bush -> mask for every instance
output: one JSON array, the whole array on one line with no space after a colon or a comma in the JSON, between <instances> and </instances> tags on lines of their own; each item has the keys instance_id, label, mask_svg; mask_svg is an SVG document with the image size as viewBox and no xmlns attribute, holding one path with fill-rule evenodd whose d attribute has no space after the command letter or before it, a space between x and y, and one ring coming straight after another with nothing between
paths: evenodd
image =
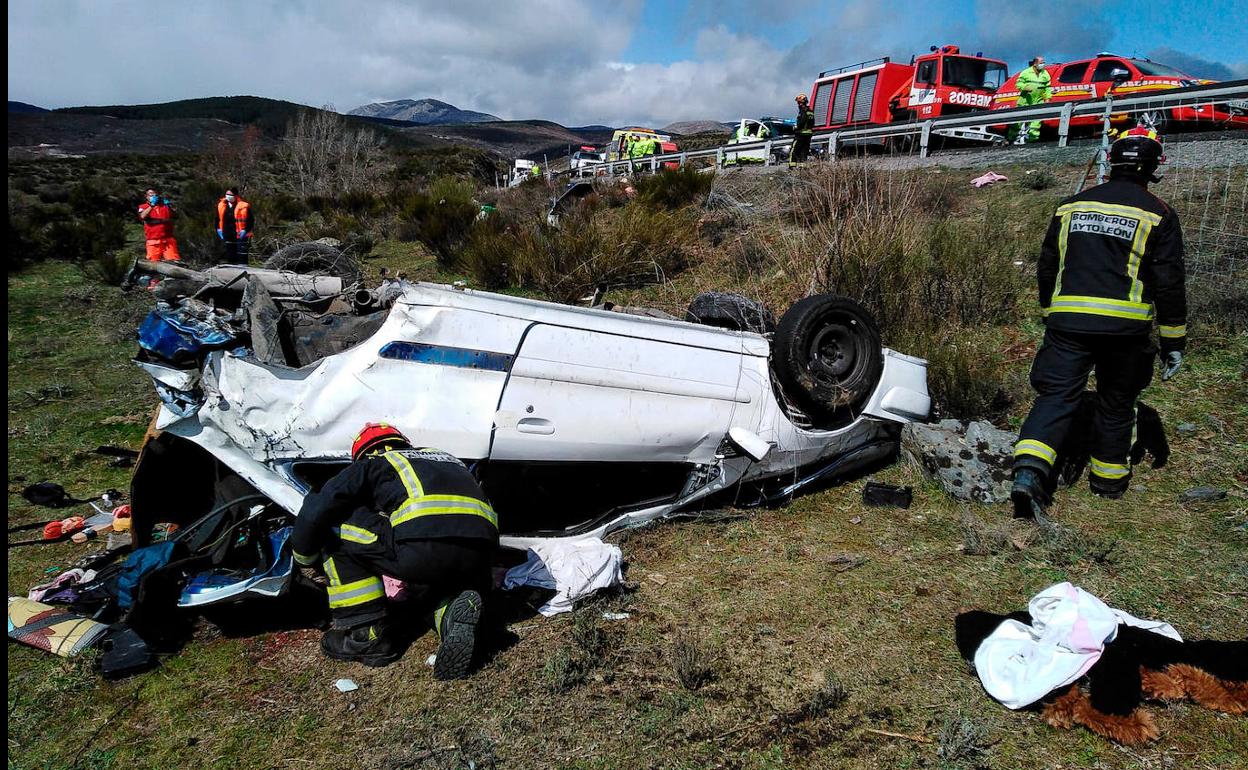
<instances>
[{"instance_id":1,"label":"bush","mask_svg":"<svg viewBox=\"0 0 1248 770\"><path fill-rule=\"evenodd\" d=\"M713 657L706 647L688 633L682 632L674 640L669 650L669 659L678 680L685 689L694 691L711 682L715 676Z\"/></svg>"},{"instance_id":2,"label":"bush","mask_svg":"<svg viewBox=\"0 0 1248 770\"><path fill-rule=\"evenodd\" d=\"M455 260L455 252L467 236L480 209L473 199L473 187L468 181L448 177L437 180L427 191L409 193L401 203L396 235L400 240L420 242L433 252L442 267L451 267Z\"/></svg>"},{"instance_id":3,"label":"bush","mask_svg":"<svg viewBox=\"0 0 1248 770\"><path fill-rule=\"evenodd\" d=\"M972 218L953 219L941 205L945 190L916 176L892 175L848 163L820 170L795 189L795 203L773 228L757 228L752 241L743 245L736 262L743 267L777 264L789 280L770 288L772 304L779 307L814 291L842 294L861 301L879 321L885 344L929 359L929 386L940 413L970 419L998 413L1008 406L1011 386L997 343L983 328L1016 323L1019 317L1018 298L1022 296L1026 262L1041 239L1044 226L1030 220L1011 226L1014 219L1004 210L990 206ZM787 221L803 225L796 236Z\"/></svg>"},{"instance_id":4,"label":"bush","mask_svg":"<svg viewBox=\"0 0 1248 770\"><path fill-rule=\"evenodd\" d=\"M676 169L665 169L653 175L641 175L636 178L634 184L637 194L637 199L647 205L672 210L691 204L701 205L706 199L714 182L714 173L701 173L689 166Z\"/></svg>"},{"instance_id":5,"label":"bush","mask_svg":"<svg viewBox=\"0 0 1248 770\"><path fill-rule=\"evenodd\" d=\"M512 286L536 291L557 302L574 303L597 286L636 286L663 281L683 268L695 236L695 219L689 212L669 212L632 205L617 210L597 211L589 202L572 206L557 227L546 224L521 224L499 214L500 222L487 220L474 227L457 263L482 287L497 288Z\"/></svg>"},{"instance_id":6,"label":"bush","mask_svg":"<svg viewBox=\"0 0 1248 770\"><path fill-rule=\"evenodd\" d=\"M133 262L133 257L120 252L101 252L84 268L90 276L109 286L120 286L127 274Z\"/></svg>"},{"instance_id":7,"label":"bush","mask_svg":"<svg viewBox=\"0 0 1248 770\"><path fill-rule=\"evenodd\" d=\"M1025 173L1019 180L1024 187L1034 190L1043 190L1051 188L1057 183L1057 179L1051 172L1044 170L1035 170Z\"/></svg>"}]
</instances>

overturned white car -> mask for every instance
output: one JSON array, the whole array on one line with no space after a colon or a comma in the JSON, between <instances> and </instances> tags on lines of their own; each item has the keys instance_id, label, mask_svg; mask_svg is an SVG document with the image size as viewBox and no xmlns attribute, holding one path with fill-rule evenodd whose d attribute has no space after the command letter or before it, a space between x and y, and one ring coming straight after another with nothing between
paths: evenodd
<instances>
[{"instance_id":1,"label":"overturned white car","mask_svg":"<svg viewBox=\"0 0 1248 770\"><path fill-rule=\"evenodd\" d=\"M821 294L799 301L776 324L762 308L738 295L701 294L690 307L692 322L596 308L580 308L434 284L389 282L379 291L340 294L342 283L249 269L200 289L195 298L163 306L144 323L138 364L153 376L164 404L137 466L131 493L136 521L189 521L230 498L257 494L293 515L304 497L348 463L352 438L365 422L385 421L401 429L416 445L440 448L463 459L478 477L499 514L503 545L522 548L540 538L597 536L689 508L727 491L738 504L785 500L800 488L877 462L895 452L901 424L928 416L926 362L882 348L870 315L850 300Z\"/></svg>"}]
</instances>

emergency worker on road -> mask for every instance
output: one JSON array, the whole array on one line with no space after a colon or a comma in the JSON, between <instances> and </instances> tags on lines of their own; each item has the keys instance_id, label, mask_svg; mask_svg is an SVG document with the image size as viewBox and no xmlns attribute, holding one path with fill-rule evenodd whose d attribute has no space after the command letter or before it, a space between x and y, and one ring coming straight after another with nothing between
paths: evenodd
<instances>
[{"instance_id":1,"label":"emergency worker on road","mask_svg":"<svg viewBox=\"0 0 1248 770\"><path fill-rule=\"evenodd\" d=\"M1046 103L1051 97L1051 76L1044 66L1045 62L1043 56L1036 56L1029 62L1029 66L1017 76L1016 85L1019 91L1017 107L1030 106ZM1012 124L1009 129L1011 138L1017 134L1016 144L1040 141L1041 120L1028 122L1025 132L1020 132L1019 124Z\"/></svg>"},{"instance_id":2,"label":"emergency worker on road","mask_svg":"<svg viewBox=\"0 0 1248 770\"><path fill-rule=\"evenodd\" d=\"M1127 490L1132 471L1128 463L1137 399L1153 376L1153 361L1158 352L1150 335L1156 319L1165 381L1179 371L1185 344L1186 297L1183 237L1176 212L1146 189L1164 155L1155 131L1141 126L1125 133L1110 146L1110 180L1062 201L1048 227L1037 268L1039 301L1045 315L1046 333L1031 368L1031 384L1038 395L1015 446L1012 497L1016 517L1027 518L1042 513L1056 482L1053 465L1080 404L1090 371L1096 371L1097 387L1089 465L1090 490L1103 497L1118 498Z\"/></svg>"},{"instance_id":3,"label":"emergency worker on road","mask_svg":"<svg viewBox=\"0 0 1248 770\"><path fill-rule=\"evenodd\" d=\"M174 235L174 222L177 212L167 198L160 196L155 188L149 188L146 192L144 202L138 206L138 217L144 227L146 258L151 261L180 261L180 256Z\"/></svg>"},{"instance_id":4,"label":"emergency worker on road","mask_svg":"<svg viewBox=\"0 0 1248 770\"><path fill-rule=\"evenodd\" d=\"M794 98L797 105L797 114L794 140L791 146L789 162L790 167L803 163L807 160L815 123L814 112L808 106L808 97L804 94L799 94Z\"/></svg>"},{"instance_id":5,"label":"emergency worker on road","mask_svg":"<svg viewBox=\"0 0 1248 770\"><path fill-rule=\"evenodd\" d=\"M472 474L456 457L434 449L413 449L400 431L383 423L368 423L352 443L352 462L320 490L307 495L297 518L291 540L296 562L306 568L321 563L329 582L328 595L333 627L322 638L322 649L329 657L383 667L402 655L392 624L387 622L387 603L382 578L384 574L404 581L414 600L433 609L433 626L440 640L433 674L439 680L465 677L473 660L482 609L482 593L490 587L492 560L498 545L498 518Z\"/></svg>"}]
</instances>

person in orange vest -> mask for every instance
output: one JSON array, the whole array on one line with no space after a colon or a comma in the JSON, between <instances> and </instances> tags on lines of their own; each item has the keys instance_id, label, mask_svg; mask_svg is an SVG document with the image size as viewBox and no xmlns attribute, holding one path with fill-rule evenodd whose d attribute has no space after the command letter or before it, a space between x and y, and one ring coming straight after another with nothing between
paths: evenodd
<instances>
[{"instance_id":1,"label":"person in orange vest","mask_svg":"<svg viewBox=\"0 0 1248 770\"><path fill-rule=\"evenodd\" d=\"M174 222L176 211L167 198L160 196L155 188L149 188L146 192L146 199L138 208L138 217L144 227L147 259L153 261L180 261L180 256L174 234Z\"/></svg>"},{"instance_id":2,"label":"person in orange vest","mask_svg":"<svg viewBox=\"0 0 1248 770\"><path fill-rule=\"evenodd\" d=\"M225 244L225 262L231 264L248 264L248 247L253 234L253 217L250 204L237 195L234 189L227 188L223 197L218 203L217 235Z\"/></svg>"}]
</instances>

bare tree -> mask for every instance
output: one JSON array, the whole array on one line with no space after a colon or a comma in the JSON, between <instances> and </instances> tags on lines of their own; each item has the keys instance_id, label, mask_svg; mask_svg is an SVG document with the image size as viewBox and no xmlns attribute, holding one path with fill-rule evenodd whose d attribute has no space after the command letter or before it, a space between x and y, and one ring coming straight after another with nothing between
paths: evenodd
<instances>
[{"instance_id":1,"label":"bare tree","mask_svg":"<svg viewBox=\"0 0 1248 770\"><path fill-rule=\"evenodd\" d=\"M302 195L323 194L333 191L369 190L375 187L386 170L383 141L376 131L366 128L354 129L328 104L318 111L302 110L288 126L279 156Z\"/></svg>"}]
</instances>

